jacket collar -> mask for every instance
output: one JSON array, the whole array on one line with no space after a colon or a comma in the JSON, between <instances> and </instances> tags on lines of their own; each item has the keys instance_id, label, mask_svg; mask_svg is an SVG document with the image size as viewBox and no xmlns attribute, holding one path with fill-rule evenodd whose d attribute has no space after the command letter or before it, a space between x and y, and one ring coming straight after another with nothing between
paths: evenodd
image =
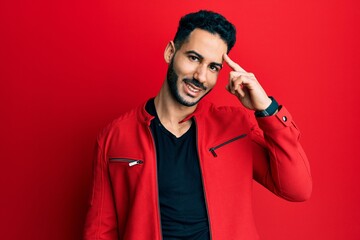
<instances>
[{"instance_id":1,"label":"jacket collar","mask_svg":"<svg viewBox=\"0 0 360 240\"><path fill-rule=\"evenodd\" d=\"M190 114L178 123L182 123L187 121L194 117L195 117L201 114L203 111L206 105L208 105L208 103L206 100L202 99L197 105L197 106L194 112ZM155 117L146 111L146 106L147 100L146 102L141 105L143 106L140 106L139 113L140 120L146 124L146 125L150 126L151 120Z\"/></svg>"}]
</instances>

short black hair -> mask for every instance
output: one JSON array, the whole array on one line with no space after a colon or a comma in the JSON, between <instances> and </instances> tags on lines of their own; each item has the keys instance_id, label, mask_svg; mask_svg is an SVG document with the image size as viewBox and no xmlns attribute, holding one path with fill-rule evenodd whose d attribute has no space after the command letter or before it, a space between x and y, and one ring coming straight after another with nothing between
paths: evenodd
<instances>
[{"instance_id":1,"label":"short black hair","mask_svg":"<svg viewBox=\"0 0 360 240\"><path fill-rule=\"evenodd\" d=\"M200 11L188 14L184 16L180 19L178 28L176 34L174 38L174 43L177 49L180 49L183 44L187 39L191 32L197 28L207 31L213 34L218 34L222 40L224 40L228 48L228 53L232 48L236 41L236 30L233 24L229 22L226 18L219 14L211 11L205 10L200 10Z\"/></svg>"}]
</instances>

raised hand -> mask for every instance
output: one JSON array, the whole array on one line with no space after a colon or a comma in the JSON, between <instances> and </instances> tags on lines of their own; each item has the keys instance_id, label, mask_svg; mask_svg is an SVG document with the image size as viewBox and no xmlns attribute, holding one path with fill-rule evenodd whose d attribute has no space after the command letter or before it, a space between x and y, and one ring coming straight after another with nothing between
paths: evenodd
<instances>
[{"instance_id":1,"label":"raised hand","mask_svg":"<svg viewBox=\"0 0 360 240\"><path fill-rule=\"evenodd\" d=\"M231 94L235 95L246 108L253 110L264 110L271 104L271 100L268 96L265 91L257 80L254 74L246 71L236 63L229 58L227 54L224 54L223 57L224 61L234 70L230 72L229 77L229 82L226 88Z\"/></svg>"}]
</instances>

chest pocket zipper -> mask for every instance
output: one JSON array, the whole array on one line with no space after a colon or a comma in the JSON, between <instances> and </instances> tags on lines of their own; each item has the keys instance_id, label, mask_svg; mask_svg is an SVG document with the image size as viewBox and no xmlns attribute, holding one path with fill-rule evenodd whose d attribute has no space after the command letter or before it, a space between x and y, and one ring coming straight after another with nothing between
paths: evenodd
<instances>
[{"instance_id":1,"label":"chest pocket zipper","mask_svg":"<svg viewBox=\"0 0 360 240\"><path fill-rule=\"evenodd\" d=\"M215 158L216 156L217 158L217 155L215 151L216 150L226 145L242 138L246 137L247 134L243 134L241 135L231 139L216 146L209 149L209 150Z\"/></svg>"},{"instance_id":2,"label":"chest pocket zipper","mask_svg":"<svg viewBox=\"0 0 360 240\"><path fill-rule=\"evenodd\" d=\"M127 164L131 167L139 164L143 164L143 161L142 160L138 160L123 158L109 158L109 161L112 162L127 163L129 163Z\"/></svg>"}]
</instances>

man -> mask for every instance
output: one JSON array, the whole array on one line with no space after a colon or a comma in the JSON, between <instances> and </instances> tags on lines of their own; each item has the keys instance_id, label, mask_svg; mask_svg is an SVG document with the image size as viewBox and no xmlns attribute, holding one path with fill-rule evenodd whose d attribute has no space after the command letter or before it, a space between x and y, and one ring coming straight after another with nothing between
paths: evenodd
<instances>
[{"instance_id":1,"label":"man","mask_svg":"<svg viewBox=\"0 0 360 240\"><path fill-rule=\"evenodd\" d=\"M235 43L235 28L221 15L206 10L185 15L180 21L174 41L169 42L165 49L164 58L169 65L166 78L158 95L141 106L121 116L101 132L97 140L98 150L94 165L94 177L92 198L85 228L85 239L124 239L128 240L189 239L203 240L258 239L253 219L251 197L253 178L277 195L290 201L303 201L309 198L312 186L308 160L299 143L299 132L288 111L283 106L279 107L274 98L268 96L253 74L247 72L229 58L227 54ZM254 111L255 116L250 115L241 107L218 107L201 99L210 92L216 83L218 75L225 62L233 69L230 74L227 90L237 98L244 107Z\"/></svg>"}]
</instances>

